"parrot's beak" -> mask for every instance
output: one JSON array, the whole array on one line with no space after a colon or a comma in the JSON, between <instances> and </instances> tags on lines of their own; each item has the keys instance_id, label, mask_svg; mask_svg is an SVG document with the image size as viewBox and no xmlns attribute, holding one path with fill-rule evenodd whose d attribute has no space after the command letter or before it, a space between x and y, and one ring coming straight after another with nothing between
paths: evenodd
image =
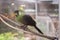
<instances>
[{"instance_id":1,"label":"parrot's beak","mask_svg":"<svg viewBox=\"0 0 60 40\"><path fill-rule=\"evenodd\" d=\"M17 16L17 13L15 13L15 16Z\"/></svg>"},{"instance_id":2,"label":"parrot's beak","mask_svg":"<svg viewBox=\"0 0 60 40\"><path fill-rule=\"evenodd\" d=\"M17 11L14 11L16 17L17 16L19 15L19 10L15 10Z\"/></svg>"}]
</instances>

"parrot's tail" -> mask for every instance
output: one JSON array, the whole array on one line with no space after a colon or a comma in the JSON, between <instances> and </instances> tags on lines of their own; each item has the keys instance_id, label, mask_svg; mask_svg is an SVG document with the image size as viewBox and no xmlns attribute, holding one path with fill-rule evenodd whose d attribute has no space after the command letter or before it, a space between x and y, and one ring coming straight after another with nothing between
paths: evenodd
<instances>
[{"instance_id":1,"label":"parrot's tail","mask_svg":"<svg viewBox=\"0 0 60 40\"><path fill-rule=\"evenodd\" d=\"M42 34L44 33L36 26L35 25L35 30L36 28L38 32Z\"/></svg>"}]
</instances>

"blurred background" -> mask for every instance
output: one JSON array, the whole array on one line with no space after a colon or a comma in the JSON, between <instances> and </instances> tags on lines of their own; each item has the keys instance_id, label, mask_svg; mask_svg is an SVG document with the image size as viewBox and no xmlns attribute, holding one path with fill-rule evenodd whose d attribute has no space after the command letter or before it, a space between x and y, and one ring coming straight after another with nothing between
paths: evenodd
<instances>
[{"instance_id":1,"label":"blurred background","mask_svg":"<svg viewBox=\"0 0 60 40\"><path fill-rule=\"evenodd\" d=\"M59 31L59 25L58 27L59 21L59 0L0 0L0 14L2 14L9 18L10 19L15 21L14 11L17 10L19 10L21 5L22 8L23 6L24 14L30 15L37 23L37 27L41 29L44 34L52 36L55 36L60 37L57 35L60 35L58 29ZM35 35L30 34L22 32L17 31L11 28L6 26L5 24L0 21L0 36L2 36L2 38L0 38L0 39L5 40L4 37L5 34L7 36L8 33L9 38L6 38L6 40L9 40L10 37L10 40L48 40L49 39L42 38ZM6 22L7 22L15 26L14 24L6 20ZM10 36L11 35L13 35L14 37L14 39L11 39ZM30 28L31 30L34 29L32 30L38 32L33 28ZM15 35L15 34L16 34L17 35ZM13 37L12 36L12 38L13 38Z\"/></svg>"}]
</instances>

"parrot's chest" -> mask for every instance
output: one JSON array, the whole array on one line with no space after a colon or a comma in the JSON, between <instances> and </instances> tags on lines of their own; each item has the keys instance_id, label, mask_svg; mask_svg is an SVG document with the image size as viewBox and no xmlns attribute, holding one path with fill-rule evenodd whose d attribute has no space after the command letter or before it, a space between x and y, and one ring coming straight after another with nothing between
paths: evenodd
<instances>
[{"instance_id":1,"label":"parrot's chest","mask_svg":"<svg viewBox=\"0 0 60 40\"><path fill-rule=\"evenodd\" d=\"M16 18L17 21L22 23L23 21L23 15L20 16L20 15L17 17Z\"/></svg>"}]
</instances>

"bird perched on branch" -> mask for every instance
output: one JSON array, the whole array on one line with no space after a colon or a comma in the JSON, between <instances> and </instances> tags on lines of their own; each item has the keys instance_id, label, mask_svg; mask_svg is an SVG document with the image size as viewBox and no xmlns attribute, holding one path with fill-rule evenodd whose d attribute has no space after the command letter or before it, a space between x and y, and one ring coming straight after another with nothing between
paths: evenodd
<instances>
[{"instance_id":1,"label":"bird perched on branch","mask_svg":"<svg viewBox=\"0 0 60 40\"><path fill-rule=\"evenodd\" d=\"M27 26L29 25L30 26L34 26L34 27L39 33L43 34L43 33L36 25L36 23L30 15L26 15L22 12L20 11L22 10L18 11L20 10L17 10L13 12L17 15L16 16L17 21ZM20 14L21 13L23 14Z\"/></svg>"}]
</instances>

